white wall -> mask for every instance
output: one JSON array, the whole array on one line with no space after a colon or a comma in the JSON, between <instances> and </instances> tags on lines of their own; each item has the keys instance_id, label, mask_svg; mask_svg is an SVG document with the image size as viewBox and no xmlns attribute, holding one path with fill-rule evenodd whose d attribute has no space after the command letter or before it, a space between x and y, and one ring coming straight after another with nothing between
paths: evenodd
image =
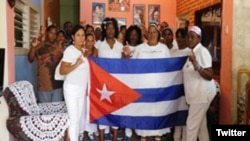
<instances>
[{"instance_id":1,"label":"white wall","mask_svg":"<svg viewBox=\"0 0 250 141\"><path fill-rule=\"evenodd\" d=\"M6 50L5 54L6 54L7 50L7 43L8 45L7 36L7 3L6 5L7 1L5 0L0 0L0 22L1 20L0 27L0 48L5 48ZM1 97L0 100L0 135L1 133L0 141L8 141L9 139L9 135L8 131L6 127L6 120L8 116L8 108L5 101L3 97ZM5 88L7 86L8 82L8 77L7 64L8 60L7 55L5 55L5 64L4 79L4 84L3 88Z\"/></svg>"}]
</instances>

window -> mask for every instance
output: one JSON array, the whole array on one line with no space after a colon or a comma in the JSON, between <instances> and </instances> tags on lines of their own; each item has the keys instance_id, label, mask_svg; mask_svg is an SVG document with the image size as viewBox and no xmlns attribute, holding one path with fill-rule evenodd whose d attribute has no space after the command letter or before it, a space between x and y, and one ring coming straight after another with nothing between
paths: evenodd
<instances>
[{"instance_id":1,"label":"window","mask_svg":"<svg viewBox=\"0 0 250 141\"><path fill-rule=\"evenodd\" d=\"M14 9L15 17L14 21L15 31L15 47L22 48L27 48L31 47L29 45L31 41L37 34L39 30L39 17L40 17L38 8L37 8L29 2L27 1L29 0L19 0L18 2L17 0Z\"/></svg>"}]
</instances>

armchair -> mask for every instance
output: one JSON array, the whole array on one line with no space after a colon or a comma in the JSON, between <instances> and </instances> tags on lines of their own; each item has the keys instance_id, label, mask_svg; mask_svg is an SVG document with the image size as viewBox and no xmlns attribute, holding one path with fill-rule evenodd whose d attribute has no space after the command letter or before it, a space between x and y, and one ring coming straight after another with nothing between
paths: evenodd
<instances>
[{"instance_id":1,"label":"armchair","mask_svg":"<svg viewBox=\"0 0 250 141\"><path fill-rule=\"evenodd\" d=\"M33 87L31 83L27 81L18 81L11 84L4 90L3 94L8 106L9 110L9 117L6 124L8 131L19 141L29 141L33 140L38 141L49 141L68 140L67 130L69 126L69 119L66 107L65 102L42 103L40 104L37 103L33 89Z\"/></svg>"}]
</instances>

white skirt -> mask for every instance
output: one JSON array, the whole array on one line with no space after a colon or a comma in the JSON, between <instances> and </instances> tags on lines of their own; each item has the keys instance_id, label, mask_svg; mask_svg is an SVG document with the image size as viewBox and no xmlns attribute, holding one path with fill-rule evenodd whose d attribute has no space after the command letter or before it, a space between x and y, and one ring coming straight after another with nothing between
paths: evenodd
<instances>
[{"instance_id":1,"label":"white skirt","mask_svg":"<svg viewBox=\"0 0 250 141\"><path fill-rule=\"evenodd\" d=\"M164 129L150 130L146 130L136 129L135 131L139 137L140 136L144 137L151 136L161 136L167 133L171 132L170 129L171 128L162 128Z\"/></svg>"}]
</instances>

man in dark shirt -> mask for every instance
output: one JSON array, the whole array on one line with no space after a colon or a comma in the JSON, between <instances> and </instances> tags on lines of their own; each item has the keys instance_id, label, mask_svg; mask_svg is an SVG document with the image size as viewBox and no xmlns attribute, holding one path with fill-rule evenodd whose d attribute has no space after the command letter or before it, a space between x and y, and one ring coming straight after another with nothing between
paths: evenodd
<instances>
[{"instance_id":1,"label":"man in dark shirt","mask_svg":"<svg viewBox=\"0 0 250 141\"><path fill-rule=\"evenodd\" d=\"M63 53L63 47L61 44L57 44L56 42L57 32L57 27L53 25L47 27L44 41L42 41L42 36L44 36L44 32L41 30L39 38L36 38L32 41L30 50L28 56L29 61L32 62L37 59L38 65L38 72L37 76L38 88L38 101L41 102L51 102L62 101L63 99L63 92L62 87L63 81L58 81L54 79L54 75L55 69L61 58Z\"/></svg>"}]
</instances>

